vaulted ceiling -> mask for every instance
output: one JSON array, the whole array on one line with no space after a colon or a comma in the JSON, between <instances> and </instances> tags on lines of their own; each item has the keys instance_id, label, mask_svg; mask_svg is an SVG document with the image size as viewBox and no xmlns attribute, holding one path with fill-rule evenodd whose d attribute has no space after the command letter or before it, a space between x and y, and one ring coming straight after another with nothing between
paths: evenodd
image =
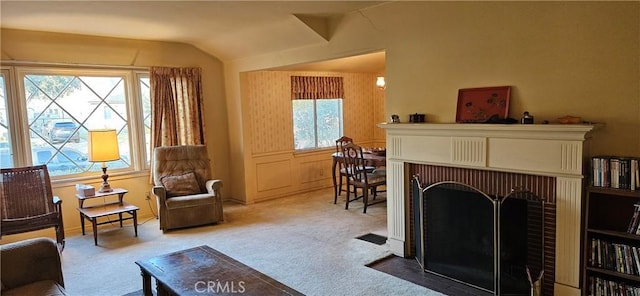
<instances>
[{"instance_id":1,"label":"vaulted ceiling","mask_svg":"<svg viewBox=\"0 0 640 296\"><path fill-rule=\"evenodd\" d=\"M383 1L13 1L1 0L0 5L0 25L4 28L149 40L188 43L222 60L227 61L267 53L325 43L331 38L333 25L339 22L342 15L384 3ZM349 66L349 71L379 72L384 69L384 54L379 53L354 60L330 61L294 66L290 69L305 70L323 70L340 71Z\"/></svg>"}]
</instances>

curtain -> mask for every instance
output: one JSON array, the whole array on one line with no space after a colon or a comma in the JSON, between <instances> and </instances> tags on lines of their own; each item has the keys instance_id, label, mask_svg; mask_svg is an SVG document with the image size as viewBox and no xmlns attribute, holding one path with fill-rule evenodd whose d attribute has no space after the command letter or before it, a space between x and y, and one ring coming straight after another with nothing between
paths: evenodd
<instances>
[{"instance_id":1,"label":"curtain","mask_svg":"<svg viewBox=\"0 0 640 296\"><path fill-rule=\"evenodd\" d=\"M291 94L293 100L300 99L328 99L343 98L344 92L343 81L343 77L328 77L306 76L291 76Z\"/></svg>"},{"instance_id":2,"label":"curtain","mask_svg":"<svg viewBox=\"0 0 640 296\"><path fill-rule=\"evenodd\" d=\"M201 68L180 68L152 67L150 73L151 102L152 108L151 149L162 146L189 145L205 144L204 129L204 119L201 76Z\"/></svg>"}]
</instances>

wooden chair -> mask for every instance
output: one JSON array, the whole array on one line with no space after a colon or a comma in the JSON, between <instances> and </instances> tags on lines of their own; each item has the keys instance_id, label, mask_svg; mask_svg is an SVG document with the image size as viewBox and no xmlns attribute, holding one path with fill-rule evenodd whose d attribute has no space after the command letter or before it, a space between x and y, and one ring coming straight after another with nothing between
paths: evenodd
<instances>
[{"instance_id":1,"label":"wooden chair","mask_svg":"<svg viewBox=\"0 0 640 296\"><path fill-rule=\"evenodd\" d=\"M0 236L39 230L54 227L56 232L56 239L60 249L64 249L65 239L61 205L62 201L58 197L53 195L49 173L46 164L27 167L0 169Z\"/></svg>"},{"instance_id":2,"label":"wooden chair","mask_svg":"<svg viewBox=\"0 0 640 296\"><path fill-rule=\"evenodd\" d=\"M338 178L337 187L334 188L335 193L334 196L334 204L338 203L337 202L337 197L342 193L343 189L343 178L345 181L347 176L342 159L338 160L339 171ZM344 146L349 143L353 143L353 139L349 137L343 136L336 140L336 152L338 155L341 154ZM336 182L333 183L336 184Z\"/></svg>"},{"instance_id":3,"label":"wooden chair","mask_svg":"<svg viewBox=\"0 0 640 296\"><path fill-rule=\"evenodd\" d=\"M344 158L342 156L338 156L338 159L333 161L337 161L339 169L339 174L337 175L338 181L334 180L334 204L337 204L337 200L338 196L342 194L343 188L343 178L346 182L347 174L343 161ZM342 155L343 149L344 146L349 143L353 143L353 139L347 136L343 136L336 140L336 155ZM376 168L372 166L367 166L366 169L372 171Z\"/></svg>"},{"instance_id":4,"label":"wooden chair","mask_svg":"<svg viewBox=\"0 0 640 296\"><path fill-rule=\"evenodd\" d=\"M352 143L347 143L343 148L343 157L345 169L347 176L347 192L345 209L348 209L349 203L361 199L363 200L364 206L363 213L366 213L367 207L371 205L383 202L386 202L386 199L375 200L377 196L377 187L384 186L386 185L386 174L378 174L375 170L371 171L365 167L365 160L363 155L363 151L361 147ZM373 195L372 201L369 200L369 194ZM358 195L358 189L361 189L361 195ZM351 193L353 193L355 197L351 198Z\"/></svg>"}]
</instances>

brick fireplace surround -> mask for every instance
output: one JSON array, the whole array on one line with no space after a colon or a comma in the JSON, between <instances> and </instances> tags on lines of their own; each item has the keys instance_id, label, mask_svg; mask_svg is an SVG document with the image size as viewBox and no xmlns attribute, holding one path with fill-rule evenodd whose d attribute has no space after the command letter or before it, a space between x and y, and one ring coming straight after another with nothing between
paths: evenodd
<instances>
[{"instance_id":1,"label":"brick fireplace surround","mask_svg":"<svg viewBox=\"0 0 640 296\"><path fill-rule=\"evenodd\" d=\"M555 179L555 196L547 197L555 202L555 270L544 271L554 275L553 291L555 295L581 295L580 278L580 242L582 209L583 167L587 154L586 141L590 132L594 129L594 125L508 125L486 124L404 124L380 123L379 127L386 129L387 149L387 174L388 244L392 253L403 257L411 255L410 218L409 214L410 168L419 165L470 169L549 177ZM434 180L423 175L421 179ZM428 173L428 169L421 172Z\"/></svg>"}]
</instances>

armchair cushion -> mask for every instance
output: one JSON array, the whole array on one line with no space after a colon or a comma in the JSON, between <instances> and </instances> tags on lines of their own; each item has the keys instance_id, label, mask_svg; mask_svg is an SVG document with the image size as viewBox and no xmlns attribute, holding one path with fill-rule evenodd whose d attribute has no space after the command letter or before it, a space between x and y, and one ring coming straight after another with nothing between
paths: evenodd
<instances>
[{"instance_id":1,"label":"armchair cushion","mask_svg":"<svg viewBox=\"0 0 640 296\"><path fill-rule=\"evenodd\" d=\"M204 193L200 185L194 172L189 172L179 175L170 175L162 177L160 180L162 184L166 190L167 197L172 197L197 194Z\"/></svg>"},{"instance_id":2,"label":"armchair cushion","mask_svg":"<svg viewBox=\"0 0 640 296\"><path fill-rule=\"evenodd\" d=\"M206 206L211 204L214 197L214 194L204 193L203 194L199 194L183 196L177 196L166 200L166 205L167 209L174 209L191 207Z\"/></svg>"}]
</instances>

